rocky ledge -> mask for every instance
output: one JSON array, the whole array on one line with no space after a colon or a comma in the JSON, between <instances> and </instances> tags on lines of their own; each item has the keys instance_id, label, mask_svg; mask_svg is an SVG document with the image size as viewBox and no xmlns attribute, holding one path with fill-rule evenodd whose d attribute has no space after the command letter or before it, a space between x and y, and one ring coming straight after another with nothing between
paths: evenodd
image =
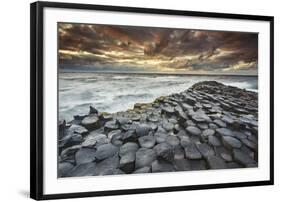
<instances>
[{"instance_id":1,"label":"rocky ledge","mask_svg":"<svg viewBox=\"0 0 281 202\"><path fill-rule=\"evenodd\" d=\"M106 175L140 173L163 172L197 170L258 167L258 97L257 93L229 86L213 81L204 81L196 84L184 92L157 98L153 103L141 103L135 104L134 108L126 111L112 114L98 112L95 108L91 107L88 115L75 116L73 121L67 123L63 121L59 121L59 140L58 173L59 177Z\"/></svg>"}]
</instances>

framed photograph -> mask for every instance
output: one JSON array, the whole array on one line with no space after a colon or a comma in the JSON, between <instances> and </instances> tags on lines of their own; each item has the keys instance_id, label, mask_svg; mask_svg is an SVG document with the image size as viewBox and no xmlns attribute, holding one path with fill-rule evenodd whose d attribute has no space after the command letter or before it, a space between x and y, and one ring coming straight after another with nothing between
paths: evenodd
<instances>
[{"instance_id":1,"label":"framed photograph","mask_svg":"<svg viewBox=\"0 0 281 202\"><path fill-rule=\"evenodd\" d=\"M266 185L273 185L273 73L274 69L273 46L273 17L265 16L140 8L49 2L36 2L31 4L31 179L31 197L36 200L127 194L191 190Z\"/></svg>"}]
</instances>

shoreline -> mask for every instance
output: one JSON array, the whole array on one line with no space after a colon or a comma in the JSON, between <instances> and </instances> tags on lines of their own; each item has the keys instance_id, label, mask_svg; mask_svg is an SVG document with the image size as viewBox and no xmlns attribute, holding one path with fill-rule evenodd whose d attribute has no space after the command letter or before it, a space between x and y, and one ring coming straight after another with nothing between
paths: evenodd
<instances>
[{"instance_id":1,"label":"shoreline","mask_svg":"<svg viewBox=\"0 0 281 202\"><path fill-rule=\"evenodd\" d=\"M63 121L59 121L59 152L58 161L59 167L58 176L62 177L125 174L135 173L166 172L196 170L258 167L258 94L254 92L229 86L213 81L203 81L195 84L188 89L182 92L160 97L150 103L136 103L133 109L112 114L99 112L94 107L90 107L89 115L76 115L74 120L67 123Z\"/></svg>"}]
</instances>

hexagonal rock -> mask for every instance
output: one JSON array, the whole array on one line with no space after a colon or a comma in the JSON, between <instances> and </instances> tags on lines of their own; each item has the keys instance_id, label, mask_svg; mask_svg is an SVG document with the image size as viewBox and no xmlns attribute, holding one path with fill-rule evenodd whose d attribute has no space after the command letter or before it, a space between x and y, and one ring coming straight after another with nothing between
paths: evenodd
<instances>
[{"instance_id":1,"label":"hexagonal rock","mask_svg":"<svg viewBox=\"0 0 281 202\"><path fill-rule=\"evenodd\" d=\"M170 172L174 171L173 166L173 165L163 160L154 160L156 161L152 162L151 167L152 172Z\"/></svg>"},{"instance_id":2,"label":"hexagonal rock","mask_svg":"<svg viewBox=\"0 0 281 202\"><path fill-rule=\"evenodd\" d=\"M174 149L174 158L175 160L179 160L184 159L185 156L183 148L180 146L176 146Z\"/></svg>"},{"instance_id":3,"label":"hexagonal rock","mask_svg":"<svg viewBox=\"0 0 281 202\"><path fill-rule=\"evenodd\" d=\"M215 133L216 132L212 129L207 129L203 131L201 135L202 142L203 141L207 141L208 140L208 136L214 135Z\"/></svg>"},{"instance_id":4,"label":"hexagonal rock","mask_svg":"<svg viewBox=\"0 0 281 202\"><path fill-rule=\"evenodd\" d=\"M212 122L214 123L220 127L225 128L226 126L226 124L222 121L219 119L217 119Z\"/></svg>"},{"instance_id":5,"label":"hexagonal rock","mask_svg":"<svg viewBox=\"0 0 281 202\"><path fill-rule=\"evenodd\" d=\"M101 160L114 156L116 153L117 155L118 149L119 151L118 147L117 147L110 143L106 144L104 144L98 147L97 146L96 157L97 160Z\"/></svg>"},{"instance_id":6,"label":"hexagonal rock","mask_svg":"<svg viewBox=\"0 0 281 202\"><path fill-rule=\"evenodd\" d=\"M207 157L207 162L210 169L226 169L227 167L227 165L223 159L217 156L212 155Z\"/></svg>"},{"instance_id":7,"label":"hexagonal rock","mask_svg":"<svg viewBox=\"0 0 281 202\"><path fill-rule=\"evenodd\" d=\"M168 106L164 106L163 108L162 106L161 113L163 114L167 114L165 115L171 116L175 114L175 112L174 107Z\"/></svg>"},{"instance_id":8,"label":"hexagonal rock","mask_svg":"<svg viewBox=\"0 0 281 202\"><path fill-rule=\"evenodd\" d=\"M218 147L217 146L216 151L217 156L219 156L226 161L229 162L233 160L232 155L228 150L223 147Z\"/></svg>"},{"instance_id":9,"label":"hexagonal rock","mask_svg":"<svg viewBox=\"0 0 281 202\"><path fill-rule=\"evenodd\" d=\"M198 128L194 126L188 126L186 129L186 131L193 135L195 135L199 136L200 135L202 131Z\"/></svg>"},{"instance_id":10,"label":"hexagonal rock","mask_svg":"<svg viewBox=\"0 0 281 202\"><path fill-rule=\"evenodd\" d=\"M118 124L117 126L116 120L113 120L106 122L104 126L104 131L107 133L111 132L111 131L119 129L118 128Z\"/></svg>"},{"instance_id":11,"label":"hexagonal rock","mask_svg":"<svg viewBox=\"0 0 281 202\"><path fill-rule=\"evenodd\" d=\"M213 146L216 147L221 146L221 141L219 140L220 139L215 136L216 135L211 135L209 136L208 137L208 143Z\"/></svg>"},{"instance_id":12,"label":"hexagonal rock","mask_svg":"<svg viewBox=\"0 0 281 202\"><path fill-rule=\"evenodd\" d=\"M184 148L186 158L191 159L201 159L202 157L201 153L199 151L194 143L190 143L189 145Z\"/></svg>"},{"instance_id":13,"label":"hexagonal rock","mask_svg":"<svg viewBox=\"0 0 281 202\"><path fill-rule=\"evenodd\" d=\"M245 138L245 139L240 140L243 142L244 146L245 145L249 148L254 151L257 151L257 144L256 144L248 139Z\"/></svg>"},{"instance_id":14,"label":"hexagonal rock","mask_svg":"<svg viewBox=\"0 0 281 202\"><path fill-rule=\"evenodd\" d=\"M229 136L223 136L222 138L222 142L225 147L231 150L231 149L236 148L240 148L242 145L242 143L237 139L233 137Z\"/></svg>"},{"instance_id":15,"label":"hexagonal rock","mask_svg":"<svg viewBox=\"0 0 281 202\"><path fill-rule=\"evenodd\" d=\"M140 168L136 170L133 172L134 174L147 173L151 173L151 167L144 167Z\"/></svg>"},{"instance_id":16,"label":"hexagonal rock","mask_svg":"<svg viewBox=\"0 0 281 202\"><path fill-rule=\"evenodd\" d=\"M166 138L166 142L174 148L175 147L179 145L180 144L180 140L175 136L174 135L170 135Z\"/></svg>"},{"instance_id":17,"label":"hexagonal rock","mask_svg":"<svg viewBox=\"0 0 281 202\"><path fill-rule=\"evenodd\" d=\"M216 131L219 135L224 136L235 136L235 134L233 133L234 132L226 128L218 128L217 130L216 128Z\"/></svg>"},{"instance_id":18,"label":"hexagonal rock","mask_svg":"<svg viewBox=\"0 0 281 202\"><path fill-rule=\"evenodd\" d=\"M87 116L83 119L81 123L83 126L89 130L93 130L99 128L100 126L99 122L99 118L95 115L91 115Z\"/></svg>"},{"instance_id":19,"label":"hexagonal rock","mask_svg":"<svg viewBox=\"0 0 281 202\"><path fill-rule=\"evenodd\" d=\"M138 144L137 143L129 142L127 143L126 143L120 147L119 154L121 156L125 155L129 153L136 153L136 152L139 148Z\"/></svg>"},{"instance_id":20,"label":"hexagonal rock","mask_svg":"<svg viewBox=\"0 0 281 202\"><path fill-rule=\"evenodd\" d=\"M126 173L130 173L134 171L135 165L135 153L128 153L128 154L121 156L120 161L120 169Z\"/></svg>"},{"instance_id":21,"label":"hexagonal rock","mask_svg":"<svg viewBox=\"0 0 281 202\"><path fill-rule=\"evenodd\" d=\"M58 168L58 173L59 177L65 177L67 176L69 171L72 169L73 169L74 165L68 162L61 162L63 163L59 163Z\"/></svg>"},{"instance_id":22,"label":"hexagonal rock","mask_svg":"<svg viewBox=\"0 0 281 202\"><path fill-rule=\"evenodd\" d=\"M77 165L85 163L89 163L94 161L95 159L95 157L96 149L86 148L81 148L80 150L76 152L75 156L76 164Z\"/></svg>"},{"instance_id":23,"label":"hexagonal rock","mask_svg":"<svg viewBox=\"0 0 281 202\"><path fill-rule=\"evenodd\" d=\"M141 147L146 148L151 148L155 145L156 141L155 137L154 136L146 135L148 136L143 136L138 138L138 141Z\"/></svg>"},{"instance_id":24,"label":"hexagonal rock","mask_svg":"<svg viewBox=\"0 0 281 202\"><path fill-rule=\"evenodd\" d=\"M151 127L149 125L145 124L140 124L136 126L136 133L137 137L140 137L148 135L150 130L151 130Z\"/></svg>"},{"instance_id":25,"label":"hexagonal rock","mask_svg":"<svg viewBox=\"0 0 281 202\"><path fill-rule=\"evenodd\" d=\"M189 160L191 166L191 170L206 170L207 168L207 164L205 160Z\"/></svg>"},{"instance_id":26,"label":"hexagonal rock","mask_svg":"<svg viewBox=\"0 0 281 202\"><path fill-rule=\"evenodd\" d=\"M84 127L79 125L77 125L74 124L70 126L67 131L69 133L67 134L72 134L77 133L83 136L87 134L88 134L88 130Z\"/></svg>"},{"instance_id":27,"label":"hexagonal rock","mask_svg":"<svg viewBox=\"0 0 281 202\"><path fill-rule=\"evenodd\" d=\"M184 159L175 159L174 164L174 169L177 171L186 171L191 170L191 165L189 161L190 160Z\"/></svg>"},{"instance_id":28,"label":"hexagonal rock","mask_svg":"<svg viewBox=\"0 0 281 202\"><path fill-rule=\"evenodd\" d=\"M167 161L172 162L174 159L174 154L173 147L165 142L163 143L158 144L153 148L156 153L158 159L163 159Z\"/></svg>"},{"instance_id":29,"label":"hexagonal rock","mask_svg":"<svg viewBox=\"0 0 281 202\"><path fill-rule=\"evenodd\" d=\"M119 167L119 158L117 154L113 156L112 156L97 163L96 162L96 167L95 167L93 175L97 176L100 175L109 175L118 173L120 173L116 171Z\"/></svg>"},{"instance_id":30,"label":"hexagonal rock","mask_svg":"<svg viewBox=\"0 0 281 202\"><path fill-rule=\"evenodd\" d=\"M244 166L246 166L250 164L256 164L256 161L253 159L247 154L239 149L235 149L233 150L233 154L235 161L236 161Z\"/></svg>"},{"instance_id":31,"label":"hexagonal rock","mask_svg":"<svg viewBox=\"0 0 281 202\"><path fill-rule=\"evenodd\" d=\"M91 162L91 163L80 164L76 166L67 173L67 177L71 177L86 176L92 176L95 172L96 164L95 162Z\"/></svg>"},{"instance_id":32,"label":"hexagonal rock","mask_svg":"<svg viewBox=\"0 0 281 202\"><path fill-rule=\"evenodd\" d=\"M206 122L210 122L211 120L209 116L202 112L195 112L191 117L193 121L197 122L198 123Z\"/></svg>"},{"instance_id":33,"label":"hexagonal rock","mask_svg":"<svg viewBox=\"0 0 281 202\"><path fill-rule=\"evenodd\" d=\"M127 124L132 122L133 121L126 117L118 117L117 119L116 117L116 122L119 126Z\"/></svg>"},{"instance_id":34,"label":"hexagonal rock","mask_svg":"<svg viewBox=\"0 0 281 202\"><path fill-rule=\"evenodd\" d=\"M205 143L201 144L196 144L197 148L204 158L207 158L208 156L215 155L215 153L211 146Z\"/></svg>"},{"instance_id":35,"label":"hexagonal rock","mask_svg":"<svg viewBox=\"0 0 281 202\"><path fill-rule=\"evenodd\" d=\"M153 161L156 160L156 154L154 150L152 149L140 148L136 153L135 168L139 168L146 167L146 166L150 167Z\"/></svg>"},{"instance_id":36,"label":"hexagonal rock","mask_svg":"<svg viewBox=\"0 0 281 202\"><path fill-rule=\"evenodd\" d=\"M165 141L168 136L167 134L159 132L156 132L154 135L156 139L156 141L158 144L161 143L165 142Z\"/></svg>"},{"instance_id":37,"label":"hexagonal rock","mask_svg":"<svg viewBox=\"0 0 281 202\"><path fill-rule=\"evenodd\" d=\"M167 132L168 130L168 132L173 130L174 128L174 124L167 121L166 121L164 122L163 122L162 126Z\"/></svg>"}]
</instances>

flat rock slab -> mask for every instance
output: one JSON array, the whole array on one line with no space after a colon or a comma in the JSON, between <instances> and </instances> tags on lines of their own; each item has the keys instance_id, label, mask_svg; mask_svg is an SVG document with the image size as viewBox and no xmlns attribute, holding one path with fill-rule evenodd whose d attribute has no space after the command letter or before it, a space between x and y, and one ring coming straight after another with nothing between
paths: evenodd
<instances>
[{"instance_id":1,"label":"flat rock slab","mask_svg":"<svg viewBox=\"0 0 281 202\"><path fill-rule=\"evenodd\" d=\"M168 135L164 133L158 132L156 132L154 136L155 136L157 144L165 142L167 137L168 137Z\"/></svg>"},{"instance_id":2,"label":"flat rock slab","mask_svg":"<svg viewBox=\"0 0 281 202\"><path fill-rule=\"evenodd\" d=\"M186 131L193 135L197 135L197 136L201 135L202 131L198 128L195 126L188 126L186 129Z\"/></svg>"},{"instance_id":3,"label":"flat rock slab","mask_svg":"<svg viewBox=\"0 0 281 202\"><path fill-rule=\"evenodd\" d=\"M184 148L186 158L189 159L193 160L196 159L201 159L202 157L201 153L199 151L194 143L192 143L190 144Z\"/></svg>"},{"instance_id":4,"label":"flat rock slab","mask_svg":"<svg viewBox=\"0 0 281 202\"><path fill-rule=\"evenodd\" d=\"M189 161L191 166L191 170L206 170L207 168L207 164L205 160L191 160Z\"/></svg>"},{"instance_id":5,"label":"flat rock slab","mask_svg":"<svg viewBox=\"0 0 281 202\"><path fill-rule=\"evenodd\" d=\"M229 149L238 148L240 148L242 145L242 143L237 139L233 137L229 136L223 136L222 139L223 145Z\"/></svg>"},{"instance_id":6,"label":"flat rock slab","mask_svg":"<svg viewBox=\"0 0 281 202\"><path fill-rule=\"evenodd\" d=\"M196 144L197 147L199 151L202 155L205 159L206 158L210 156L215 155L215 153L211 146L205 143L201 144Z\"/></svg>"},{"instance_id":7,"label":"flat rock slab","mask_svg":"<svg viewBox=\"0 0 281 202\"><path fill-rule=\"evenodd\" d=\"M244 166L246 166L250 164L254 164L257 162L253 159L252 159L249 155L242 151L238 149L234 149L233 151L233 155L235 160L236 161Z\"/></svg>"},{"instance_id":8,"label":"flat rock slab","mask_svg":"<svg viewBox=\"0 0 281 202\"><path fill-rule=\"evenodd\" d=\"M95 162L91 162L91 163L80 164L76 166L71 170L68 172L67 177L73 177L86 176L90 176L94 175L96 166L96 163Z\"/></svg>"},{"instance_id":9,"label":"flat rock slab","mask_svg":"<svg viewBox=\"0 0 281 202\"><path fill-rule=\"evenodd\" d=\"M114 174L118 171L116 171L119 167L119 158L117 154L113 156L112 156L97 163L96 162L96 167L95 167L93 175L109 175Z\"/></svg>"},{"instance_id":10,"label":"flat rock slab","mask_svg":"<svg viewBox=\"0 0 281 202\"><path fill-rule=\"evenodd\" d=\"M166 142L172 146L173 148L179 145L180 144L180 140L175 136L171 135L169 135L166 140Z\"/></svg>"},{"instance_id":11,"label":"flat rock slab","mask_svg":"<svg viewBox=\"0 0 281 202\"><path fill-rule=\"evenodd\" d=\"M221 158L217 156L212 155L207 157L207 162L210 169L226 169L227 167L227 165L225 161Z\"/></svg>"},{"instance_id":12,"label":"flat rock slab","mask_svg":"<svg viewBox=\"0 0 281 202\"><path fill-rule=\"evenodd\" d=\"M216 130L216 131L219 135L224 136L235 136L235 134L230 130L226 128L219 128L217 129Z\"/></svg>"},{"instance_id":13,"label":"flat rock slab","mask_svg":"<svg viewBox=\"0 0 281 202\"><path fill-rule=\"evenodd\" d=\"M147 135L149 136L143 136L139 138L138 137L138 141L141 147L146 148L153 148L153 146L154 146L156 142L156 138L153 136Z\"/></svg>"},{"instance_id":14,"label":"flat rock slab","mask_svg":"<svg viewBox=\"0 0 281 202\"><path fill-rule=\"evenodd\" d=\"M208 143L213 146L216 147L221 146L221 142L219 138L214 135L210 135L209 137L208 135Z\"/></svg>"},{"instance_id":15,"label":"flat rock slab","mask_svg":"<svg viewBox=\"0 0 281 202\"><path fill-rule=\"evenodd\" d=\"M226 123L225 123L219 119L217 119L212 122L214 123L220 127L225 128L227 126Z\"/></svg>"},{"instance_id":16,"label":"flat rock slab","mask_svg":"<svg viewBox=\"0 0 281 202\"><path fill-rule=\"evenodd\" d=\"M59 163L58 168L58 173L59 177L64 177L68 176L68 172L74 168L74 165L72 163L66 162L61 162L63 163Z\"/></svg>"},{"instance_id":17,"label":"flat rock slab","mask_svg":"<svg viewBox=\"0 0 281 202\"><path fill-rule=\"evenodd\" d=\"M118 151L119 150L118 147L117 147L110 143L106 144L104 144L98 147L97 148L96 155L96 159L100 161L101 160L114 156Z\"/></svg>"},{"instance_id":18,"label":"flat rock slab","mask_svg":"<svg viewBox=\"0 0 281 202\"><path fill-rule=\"evenodd\" d=\"M154 150L152 149L140 148L136 153L135 168L139 168L146 167L146 166L150 167L153 161L156 160L156 154Z\"/></svg>"},{"instance_id":19,"label":"flat rock slab","mask_svg":"<svg viewBox=\"0 0 281 202\"><path fill-rule=\"evenodd\" d=\"M138 144L137 143L129 142L127 143L126 143L120 147L119 154L121 156L123 156L131 153L135 154L136 152L139 148Z\"/></svg>"},{"instance_id":20,"label":"flat rock slab","mask_svg":"<svg viewBox=\"0 0 281 202\"><path fill-rule=\"evenodd\" d=\"M226 148L222 147L217 147L216 150L216 154L221 157L221 158L227 162L229 162L233 160L232 155Z\"/></svg>"},{"instance_id":21,"label":"flat rock slab","mask_svg":"<svg viewBox=\"0 0 281 202\"><path fill-rule=\"evenodd\" d=\"M104 131L107 133L111 132L111 131L119 129L118 128L118 126L116 120L112 120L107 122L106 122L104 126Z\"/></svg>"},{"instance_id":22,"label":"flat rock slab","mask_svg":"<svg viewBox=\"0 0 281 202\"><path fill-rule=\"evenodd\" d=\"M165 142L166 143L162 143L158 144L153 148L156 154L158 159L163 159L167 161L172 162L174 158L174 154L173 147L169 144Z\"/></svg>"},{"instance_id":23,"label":"flat rock slab","mask_svg":"<svg viewBox=\"0 0 281 202\"><path fill-rule=\"evenodd\" d=\"M189 161L190 160L184 159L176 159L174 162L174 169L177 171L187 171L191 170L191 165Z\"/></svg>"},{"instance_id":24,"label":"flat rock slab","mask_svg":"<svg viewBox=\"0 0 281 202\"><path fill-rule=\"evenodd\" d=\"M136 133L137 137L140 137L148 135L150 130L151 130L151 127L149 125L145 124L140 124L136 126Z\"/></svg>"},{"instance_id":25,"label":"flat rock slab","mask_svg":"<svg viewBox=\"0 0 281 202\"><path fill-rule=\"evenodd\" d=\"M96 149L92 148L81 148L80 150L76 152L75 156L76 164L77 165L85 163L89 163L95 161Z\"/></svg>"},{"instance_id":26,"label":"flat rock slab","mask_svg":"<svg viewBox=\"0 0 281 202\"><path fill-rule=\"evenodd\" d=\"M151 173L151 167L142 167L144 168L140 168L136 170L133 172L134 174L147 173Z\"/></svg>"},{"instance_id":27,"label":"flat rock slab","mask_svg":"<svg viewBox=\"0 0 281 202\"><path fill-rule=\"evenodd\" d=\"M121 156L120 163L120 169L126 173L130 173L134 171L135 165L135 160L136 156L135 153L128 153L128 154Z\"/></svg>"},{"instance_id":28,"label":"flat rock slab","mask_svg":"<svg viewBox=\"0 0 281 202\"><path fill-rule=\"evenodd\" d=\"M170 172L174 171L173 165L165 161L161 160L155 160L152 164L151 166L152 170L152 172Z\"/></svg>"},{"instance_id":29,"label":"flat rock slab","mask_svg":"<svg viewBox=\"0 0 281 202\"><path fill-rule=\"evenodd\" d=\"M82 121L81 124L86 128L89 130L93 130L99 128L100 124L99 123L99 118L95 115L88 115L90 116L86 116Z\"/></svg>"}]
</instances>

